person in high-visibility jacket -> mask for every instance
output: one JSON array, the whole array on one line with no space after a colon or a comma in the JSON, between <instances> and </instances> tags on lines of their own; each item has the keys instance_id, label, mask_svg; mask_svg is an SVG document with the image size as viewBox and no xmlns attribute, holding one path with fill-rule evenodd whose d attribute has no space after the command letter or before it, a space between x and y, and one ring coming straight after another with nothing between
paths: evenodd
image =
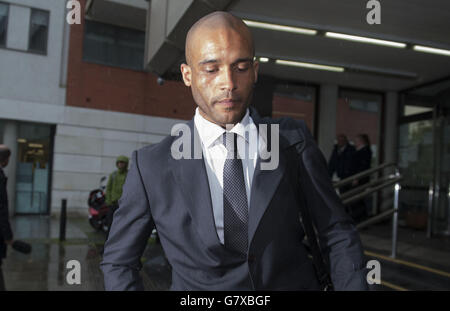
<instances>
[{"instance_id":1,"label":"person in high-visibility jacket","mask_svg":"<svg viewBox=\"0 0 450 311\"><path fill-rule=\"evenodd\" d=\"M122 195L122 189L125 182L128 171L128 167L129 161L128 157L124 156L118 156L116 162L117 170L110 174L107 185L106 189L105 202L110 208L108 215L108 228L106 228L109 234L109 229L112 223L114 211L118 208L118 201Z\"/></svg>"}]
</instances>

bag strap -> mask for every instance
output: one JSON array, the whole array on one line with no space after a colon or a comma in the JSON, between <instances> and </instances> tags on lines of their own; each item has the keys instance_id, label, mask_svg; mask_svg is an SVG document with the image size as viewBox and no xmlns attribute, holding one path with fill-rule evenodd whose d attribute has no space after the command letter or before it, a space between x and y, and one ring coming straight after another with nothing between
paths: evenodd
<instances>
[{"instance_id":1,"label":"bag strap","mask_svg":"<svg viewBox=\"0 0 450 311\"><path fill-rule=\"evenodd\" d=\"M302 158L302 150L300 150L300 145L295 145L299 160L299 167L298 186L299 190L298 193L300 200L299 208L301 217L301 222L304 229L307 240L309 243L314 265L316 270L320 285L324 291L329 291L333 290L333 287L330 275L324 261L317 237L312 220L309 210L308 202L306 201L302 185L302 181L309 176L306 171Z\"/></svg>"}]
</instances>

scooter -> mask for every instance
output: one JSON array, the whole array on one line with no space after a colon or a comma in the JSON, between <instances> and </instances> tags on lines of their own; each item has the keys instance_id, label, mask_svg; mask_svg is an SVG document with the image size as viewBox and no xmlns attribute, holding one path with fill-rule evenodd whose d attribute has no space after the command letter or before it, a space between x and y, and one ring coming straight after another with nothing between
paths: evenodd
<instances>
[{"instance_id":1,"label":"scooter","mask_svg":"<svg viewBox=\"0 0 450 311\"><path fill-rule=\"evenodd\" d=\"M89 222L93 228L97 230L101 230L107 233L109 224L108 223L107 217L110 207L106 205L105 198L105 188L104 181L108 178L105 176L103 176L100 181L100 187L97 189L91 191L89 195L88 201L89 213Z\"/></svg>"}]
</instances>

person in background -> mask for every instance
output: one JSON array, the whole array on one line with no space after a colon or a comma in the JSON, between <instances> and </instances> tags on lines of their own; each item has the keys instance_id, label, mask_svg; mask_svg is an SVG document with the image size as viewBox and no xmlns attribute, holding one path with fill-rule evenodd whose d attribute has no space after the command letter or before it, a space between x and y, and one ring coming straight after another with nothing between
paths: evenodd
<instances>
[{"instance_id":1,"label":"person in background","mask_svg":"<svg viewBox=\"0 0 450 311\"><path fill-rule=\"evenodd\" d=\"M9 221L8 203L7 192L7 178L2 169L8 165L11 152L9 148L4 145L0 145L0 291L6 291L5 286L3 274L2 269L2 259L6 258L7 248L8 245L12 245L13 241L13 235Z\"/></svg>"},{"instance_id":2,"label":"person in background","mask_svg":"<svg viewBox=\"0 0 450 311\"><path fill-rule=\"evenodd\" d=\"M106 204L110 207L107 217L108 217L108 226L107 231L109 235L109 229L111 225L114 212L118 206L118 201L122 195L122 189L126 179L128 171L128 167L129 161L128 157L124 156L119 156L116 160L116 164L117 170L110 174L107 185L106 192L105 200Z\"/></svg>"},{"instance_id":3,"label":"person in background","mask_svg":"<svg viewBox=\"0 0 450 311\"><path fill-rule=\"evenodd\" d=\"M352 166L352 175L360 173L367 170L371 168L372 152L370 146L370 140L367 134L360 134L355 137L355 144L356 150L353 155ZM358 222L363 220L367 218L370 213L369 210L371 206L371 196L369 196L364 199L355 203L352 207L352 215L354 219ZM361 186L370 182L370 176L367 176L353 181L352 186L354 188Z\"/></svg>"},{"instance_id":4,"label":"person in background","mask_svg":"<svg viewBox=\"0 0 450 311\"><path fill-rule=\"evenodd\" d=\"M333 177L333 174L336 173L337 177L341 180L346 178L352 175L352 159L355 152L355 148L351 145L350 145L346 135L340 133L337 137L337 143L334 147L333 151L328 164L328 168L330 177ZM350 185L346 185L339 188L341 194L349 190L353 187Z\"/></svg>"}]
</instances>

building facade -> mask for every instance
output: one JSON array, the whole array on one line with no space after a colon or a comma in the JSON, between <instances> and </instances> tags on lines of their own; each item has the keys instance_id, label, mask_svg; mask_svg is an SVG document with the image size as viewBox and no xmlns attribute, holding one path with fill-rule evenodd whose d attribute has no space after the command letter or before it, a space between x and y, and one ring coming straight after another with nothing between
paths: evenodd
<instances>
[{"instance_id":1,"label":"building facade","mask_svg":"<svg viewBox=\"0 0 450 311\"><path fill-rule=\"evenodd\" d=\"M87 200L89 191L98 187L101 177L109 175L115 168L115 158L120 155L131 156L132 151L149 144L157 142L170 133L172 125L188 117L187 112L175 108L184 105L169 105L168 102L183 101L194 105L186 90L180 88L181 84L169 82L162 86L157 85L157 77L127 64L116 65L116 61L101 63L82 49L85 37L85 25L93 25L84 22L70 26L66 21L67 10L65 1L55 0L28 1L24 0L0 1L1 36L0 47L0 141L9 146L13 154L6 171L9 178L8 187L11 214L59 214L62 199L68 199L68 213L87 215ZM134 34L136 30L111 26L117 36L128 35L127 29Z\"/></svg>"},{"instance_id":2,"label":"building facade","mask_svg":"<svg viewBox=\"0 0 450 311\"><path fill-rule=\"evenodd\" d=\"M8 188L12 214L59 214L62 199L68 199L69 212L86 215L88 192L99 186L100 179L115 170L115 158L120 155L130 156L133 150L158 142L170 132L173 125L191 119L196 106L189 91L176 74L178 63L174 60L182 56L184 34L195 19L206 12L202 1L130 0L81 0L81 24L68 25L66 18L68 13L67 0L0 0L0 142L9 146L13 152L12 160L6 171L9 178ZM365 66L341 75L311 70L279 68L266 58L274 45L260 39L269 34L273 40L281 37L287 45L295 44L284 35L265 33L252 28L256 41L257 56L261 62L260 73L252 103L262 115L276 117L288 116L306 121L326 158L330 156L337 134L344 133L352 142L357 134L366 133L370 137L373 154L372 165L389 162L398 162L401 171L407 178L400 200L406 215L416 209L416 215L433 215L442 233L450 224L449 201L441 191L448 188L445 146L448 131L437 123L440 117L447 121L447 110L440 108L439 103L447 104L446 84L434 92L415 89L398 93L411 77L396 78L392 71L367 73L371 67ZM217 1L226 9L241 17L257 18L243 1ZM391 189L376 197L374 206L392 206ZM435 193L434 212L427 211L428 185L432 181ZM430 150L428 156L420 157L414 139L419 139ZM292 36L300 43L303 39L311 44L335 44L319 37L314 41ZM387 48L380 48L375 54L398 58ZM404 59L423 56L404 50ZM165 71L173 73L161 79L154 72ZM411 61L398 64L412 67L421 61ZM443 62L442 56L432 56L437 65ZM348 55L326 52L326 57ZM427 174L417 172L416 161ZM367 57L374 63L384 57ZM352 45L346 51L364 47ZM361 55L354 63L366 61ZM435 161L435 168L426 164ZM420 137L416 132L429 133ZM281 49L287 54L294 51Z\"/></svg>"}]
</instances>

